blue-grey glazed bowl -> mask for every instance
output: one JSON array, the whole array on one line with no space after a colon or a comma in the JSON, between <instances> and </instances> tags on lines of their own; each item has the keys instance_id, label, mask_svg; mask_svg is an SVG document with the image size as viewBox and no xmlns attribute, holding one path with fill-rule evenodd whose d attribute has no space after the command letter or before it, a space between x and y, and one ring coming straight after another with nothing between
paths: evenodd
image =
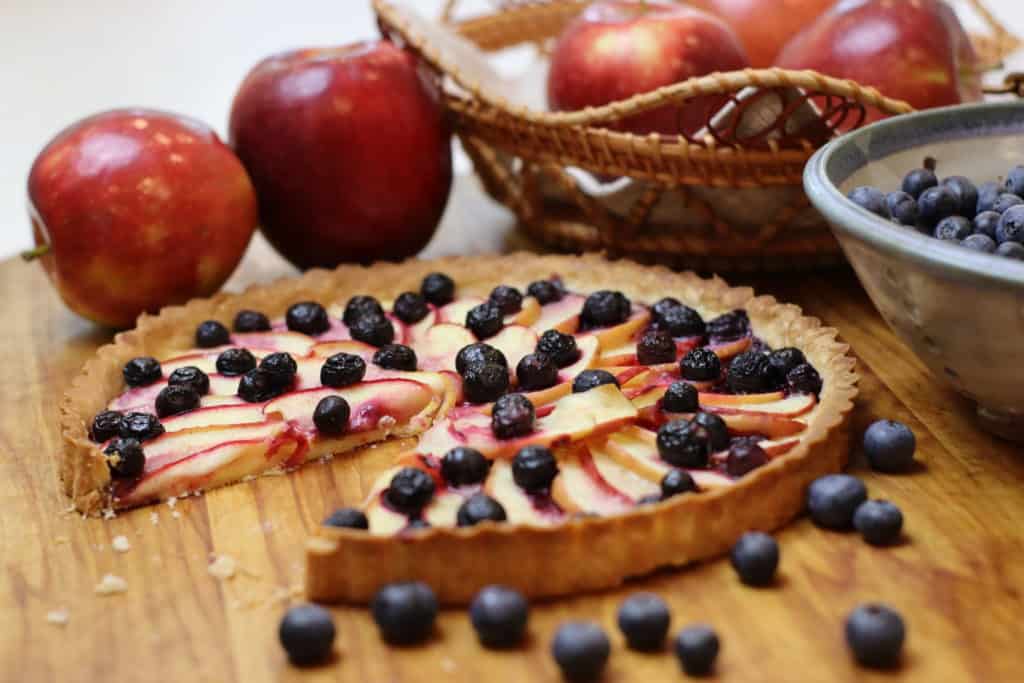
<instances>
[{"instance_id":1,"label":"blue-grey glazed bowl","mask_svg":"<svg viewBox=\"0 0 1024 683\"><path fill-rule=\"evenodd\" d=\"M884 120L830 142L813 156L805 168L804 185L811 202L826 218L874 305L896 333L934 373L976 403L981 425L998 436L1024 442L1024 262L971 251L877 217L845 198L854 187L870 184L887 192L899 189L904 175L931 156L937 163L938 176L965 175L978 183L1002 180L1009 169L1024 162L1024 102L1009 102L946 107Z\"/></svg>"}]
</instances>

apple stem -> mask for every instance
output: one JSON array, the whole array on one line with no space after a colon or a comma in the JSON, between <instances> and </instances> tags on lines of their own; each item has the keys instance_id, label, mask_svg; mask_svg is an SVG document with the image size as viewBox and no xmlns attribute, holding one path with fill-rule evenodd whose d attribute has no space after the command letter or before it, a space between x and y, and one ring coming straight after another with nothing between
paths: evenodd
<instances>
[{"instance_id":1,"label":"apple stem","mask_svg":"<svg viewBox=\"0 0 1024 683\"><path fill-rule=\"evenodd\" d=\"M49 252L51 248L49 244L42 244L30 250L22 251L20 255L22 259L28 262L33 261Z\"/></svg>"}]
</instances>

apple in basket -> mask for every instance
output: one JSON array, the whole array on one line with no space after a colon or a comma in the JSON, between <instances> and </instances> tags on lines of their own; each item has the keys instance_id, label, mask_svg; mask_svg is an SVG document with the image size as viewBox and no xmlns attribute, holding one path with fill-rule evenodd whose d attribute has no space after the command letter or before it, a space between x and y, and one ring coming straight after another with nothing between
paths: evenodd
<instances>
[{"instance_id":1,"label":"apple in basket","mask_svg":"<svg viewBox=\"0 0 1024 683\"><path fill-rule=\"evenodd\" d=\"M753 68L766 68L772 66L784 45L797 33L808 25L835 3L835 0L704 0L703 5L707 10L720 17L734 29L740 38Z\"/></svg>"},{"instance_id":2,"label":"apple in basket","mask_svg":"<svg viewBox=\"0 0 1024 683\"><path fill-rule=\"evenodd\" d=\"M712 72L738 70L748 66L748 60L737 36L727 24L710 14L688 6L656 2L619 2L597 3L589 6L568 25L558 40L553 51L547 85L549 105L555 110L569 111L606 104ZM632 116L621 122L618 128L635 133L692 134L701 129L723 103L722 97L704 96L685 101L683 106L664 106Z\"/></svg>"},{"instance_id":3,"label":"apple in basket","mask_svg":"<svg viewBox=\"0 0 1024 683\"><path fill-rule=\"evenodd\" d=\"M258 194L261 229L278 251L298 267L333 267L339 263L402 259L420 251L431 238L444 211L452 180L451 135L440 101L438 85L411 53L385 41L321 49L303 49L271 56L252 68L234 98L230 119L230 141L251 176Z\"/></svg>"},{"instance_id":4,"label":"apple in basket","mask_svg":"<svg viewBox=\"0 0 1024 683\"><path fill-rule=\"evenodd\" d=\"M940 0L915 0L911 2L894 2L890 0L842 0L790 41L779 56L778 66L791 69L812 69L831 76L853 80L863 85L874 86L884 95L905 101L917 109L922 109L979 100L982 96L978 58L965 31L952 8Z\"/></svg>"}]
</instances>

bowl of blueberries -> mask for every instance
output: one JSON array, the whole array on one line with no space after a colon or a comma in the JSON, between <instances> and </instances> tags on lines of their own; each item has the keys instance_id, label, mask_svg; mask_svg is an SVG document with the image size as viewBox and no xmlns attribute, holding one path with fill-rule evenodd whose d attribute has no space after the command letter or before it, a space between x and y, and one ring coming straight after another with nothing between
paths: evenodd
<instances>
[{"instance_id":1,"label":"bowl of blueberries","mask_svg":"<svg viewBox=\"0 0 1024 683\"><path fill-rule=\"evenodd\" d=\"M814 155L805 168L804 185L811 202L825 216L873 303L895 332L938 377L975 402L982 427L1004 438L1024 442L1024 102L997 102L935 109L887 119L833 140Z\"/></svg>"}]
</instances>

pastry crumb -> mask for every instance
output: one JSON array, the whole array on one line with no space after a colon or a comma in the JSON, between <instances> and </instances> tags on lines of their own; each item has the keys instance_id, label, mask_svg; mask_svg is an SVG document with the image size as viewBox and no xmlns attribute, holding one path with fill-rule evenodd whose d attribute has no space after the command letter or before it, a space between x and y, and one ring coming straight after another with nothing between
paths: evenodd
<instances>
[{"instance_id":1,"label":"pastry crumb","mask_svg":"<svg viewBox=\"0 0 1024 683\"><path fill-rule=\"evenodd\" d=\"M68 609L64 608L60 608L47 612L46 617L46 621L51 624L56 626L63 627L69 623L70 615Z\"/></svg>"},{"instance_id":2,"label":"pastry crumb","mask_svg":"<svg viewBox=\"0 0 1024 683\"><path fill-rule=\"evenodd\" d=\"M208 571L211 575L220 580L229 580L235 576L237 565L236 561L230 555L218 555L208 567Z\"/></svg>"},{"instance_id":3,"label":"pastry crumb","mask_svg":"<svg viewBox=\"0 0 1024 683\"><path fill-rule=\"evenodd\" d=\"M174 509L177 503L177 497L173 496L170 496L166 501L167 506L172 509Z\"/></svg>"},{"instance_id":4,"label":"pastry crumb","mask_svg":"<svg viewBox=\"0 0 1024 683\"><path fill-rule=\"evenodd\" d=\"M175 510L171 512L172 516L172 517L176 519L180 518L181 515L179 511Z\"/></svg>"},{"instance_id":5,"label":"pastry crumb","mask_svg":"<svg viewBox=\"0 0 1024 683\"><path fill-rule=\"evenodd\" d=\"M117 516L115 511L111 508L106 508L102 510L102 515L103 519L108 520L113 519Z\"/></svg>"},{"instance_id":6,"label":"pastry crumb","mask_svg":"<svg viewBox=\"0 0 1024 683\"><path fill-rule=\"evenodd\" d=\"M154 511L150 513L150 520L153 526L155 526L159 524L159 516L157 512Z\"/></svg>"},{"instance_id":7,"label":"pastry crumb","mask_svg":"<svg viewBox=\"0 0 1024 683\"><path fill-rule=\"evenodd\" d=\"M102 578L99 584L96 585L94 591L97 595L106 596L126 592L128 587L126 580L119 576L111 574L105 574Z\"/></svg>"},{"instance_id":8,"label":"pastry crumb","mask_svg":"<svg viewBox=\"0 0 1024 683\"><path fill-rule=\"evenodd\" d=\"M124 553L128 552L131 548L131 545L127 537L123 535L119 535L112 538L111 548L117 552Z\"/></svg>"}]
</instances>

